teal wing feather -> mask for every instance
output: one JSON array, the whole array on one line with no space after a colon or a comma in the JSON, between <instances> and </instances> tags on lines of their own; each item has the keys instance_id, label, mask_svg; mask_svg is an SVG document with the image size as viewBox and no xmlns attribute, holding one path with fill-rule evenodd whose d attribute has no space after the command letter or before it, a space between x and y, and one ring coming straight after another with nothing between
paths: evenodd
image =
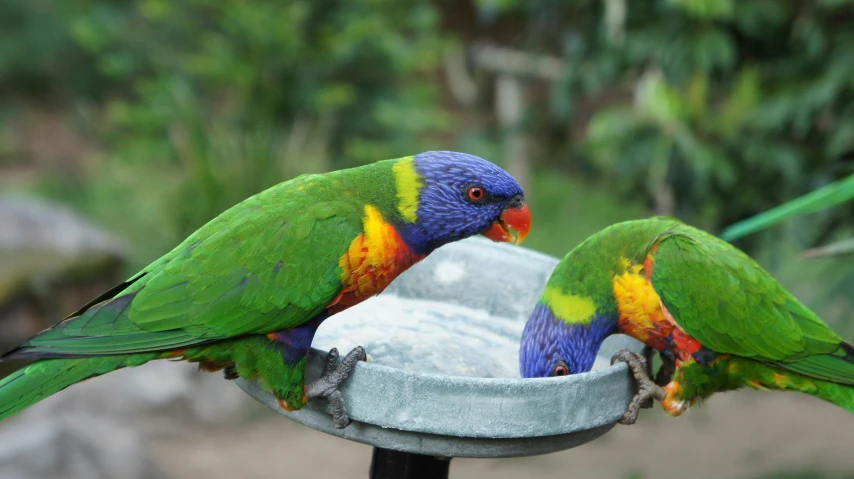
<instances>
[{"instance_id":1,"label":"teal wing feather","mask_svg":"<svg viewBox=\"0 0 854 479\"><path fill-rule=\"evenodd\" d=\"M839 382L854 383L854 358L849 347L813 312L800 302L753 260L733 246L711 235L685 225L675 225L672 229L655 239L656 248L650 250L654 260L652 285L678 325L686 332L711 350L755 359L810 376Z\"/></svg>"},{"instance_id":2,"label":"teal wing feather","mask_svg":"<svg viewBox=\"0 0 854 479\"><path fill-rule=\"evenodd\" d=\"M11 356L59 357L169 350L250 333L266 333L297 326L313 318L333 300L342 288L339 260L354 239L362 232L361 207L339 190L337 182L325 176L317 175L297 179L276 186L242 202L208 223L168 254L153 263L126 283L111 297L86 306L74 316L33 338L13 352Z\"/></svg>"}]
</instances>

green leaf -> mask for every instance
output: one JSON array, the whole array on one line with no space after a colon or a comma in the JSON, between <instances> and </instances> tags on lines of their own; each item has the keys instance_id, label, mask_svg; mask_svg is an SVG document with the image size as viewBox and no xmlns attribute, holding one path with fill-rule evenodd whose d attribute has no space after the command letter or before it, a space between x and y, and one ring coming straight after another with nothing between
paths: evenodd
<instances>
[{"instance_id":1,"label":"green leaf","mask_svg":"<svg viewBox=\"0 0 854 479\"><path fill-rule=\"evenodd\" d=\"M782 2L778 0L753 0L749 1L741 1L734 4L734 12L732 19L737 27L745 33L758 36L771 33L777 28L787 22L791 18L792 10L797 9L797 5L789 2Z\"/></svg>"},{"instance_id":2,"label":"green leaf","mask_svg":"<svg viewBox=\"0 0 854 479\"><path fill-rule=\"evenodd\" d=\"M687 107L693 117L700 118L706 113L708 105L709 89L709 76L698 72L694 74L689 82L685 92Z\"/></svg>"},{"instance_id":3,"label":"green leaf","mask_svg":"<svg viewBox=\"0 0 854 479\"><path fill-rule=\"evenodd\" d=\"M827 140L826 147L826 153L828 157L833 158L838 157L850 149L854 140L854 118L846 118L839 121L834 130L830 134Z\"/></svg>"},{"instance_id":4,"label":"green leaf","mask_svg":"<svg viewBox=\"0 0 854 479\"><path fill-rule=\"evenodd\" d=\"M655 71L645 74L639 81L637 88L637 109L662 124L668 124L677 122L686 114L686 108L678 91L671 87L660 72Z\"/></svg>"},{"instance_id":5,"label":"green leaf","mask_svg":"<svg viewBox=\"0 0 854 479\"><path fill-rule=\"evenodd\" d=\"M691 57L696 68L702 71L709 71L717 68L728 70L732 68L736 58L736 46L730 34L722 29L704 29L691 38L692 53Z\"/></svg>"},{"instance_id":6,"label":"green leaf","mask_svg":"<svg viewBox=\"0 0 854 479\"><path fill-rule=\"evenodd\" d=\"M617 147L619 143L623 141L636 132L642 123L634 112L629 108L605 108L595 114L592 118L589 124L587 134L587 140L589 144Z\"/></svg>"},{"instance_id":7,"label":"green leaf","mask_svg":"<svg viewBox=\"0 0 854 479\"><path fill-rule=\"evenodd\" d=\"M748 67L741 70L732 92L724 102L718 117L719 124L718 129L728 135L738 134L745 121L749 117L760 100L761 92L759 71L754 67Z\"/></svg>"},{"instance_id":8,"label":"green leaf","mask_svg":"<svg viewBox=\"0 0 854 479\"><path fill-rule=\"evenodd\" d=\"M748 219L732 225L724 230L721 237L729 241L760 231L791 217L812 213L826 209L847 201L854 199L854 174L844 179L838 181Z\"/></svg>"}]
</instances>

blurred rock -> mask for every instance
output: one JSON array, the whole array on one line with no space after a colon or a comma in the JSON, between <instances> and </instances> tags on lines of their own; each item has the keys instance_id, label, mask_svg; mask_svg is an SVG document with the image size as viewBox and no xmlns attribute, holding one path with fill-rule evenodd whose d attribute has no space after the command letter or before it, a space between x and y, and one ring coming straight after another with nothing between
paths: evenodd
<instances>
[{"instance_id":1,"label":"blurred rock","mask_svg":"<svg viewBox=\"0 0 854 479\"><path fill-rule=\"evenodd\" d=\"M0 250L4 251L33 248L50 251L70 259L96 254L122 256L125 252L124 247L118 240L84 219L66 207L29 197L7 196L0 196L0 222L4 227L0 232Z\"/></svg>"},{"instance_id":2,"label":"blurred rock","mask_svg":"<svg viewBox=\"0 0 854 479\"><path fill-rule=\"evenodd\" d=\"M242 423L255 405L254 401L220 375L199 372L194 365L165 361L156 361L140 367L117 371L73 386L0 424L0 478L31 479L154 479L170 477L157 467L146 445L146 440L157 436L168 437L181 436L206 424Z\"/></svg>"},{"instance_id":3,"label":"blurred rock","mask_svg":"<svg viewBox=\"0 0 854 479\"><path fill-rule=\"evenodd\" d=\"M146 441L153 436L176 436L207 423L220 423L245 417L240 411L251 410L252 400L218 374L199 373L195 365L157 360L144 366L118 371L74 385L0 424L0 479L156 479L169 477L152 460ZM0 196L0 347L8 348L56 322L124 279L122 269L127 250L121 241L67 208L32 198ZM23 364L2 364L3 368L19 367Z\"/></svg>"},{"instance_id":4,"label":"blurred rock","mask_svg":"<svg viewBox=\"0 0 854 479\"><path fill-rule=\"evenodd\" d=\"M65 207L34 198L0 195L0 348L11 347L33 334L55 323L87 302L124 279L121 271L127 249L119 240Z\"/></svg>"},{"instance_id":5,"label":"blurred rock","mask_svg":"<svg viewBox=\"0 0 854 479\"><path fill-rule=\"evenodd\" d=\"M5 427L0 435L0 477L18 477L22 479L48 478L89 479L128 478L133 479L168 477L155 467L143 450L141 436L131 428L125 427L107 418L92 414L77 414L60 416L32 417L28 420L15 422L11 427Z\"/></svg>"},{"instance_id":6,"label":"blurred rock","mask_svg":"<svg viewBox=\"0 0 854 479\"><path fill-rule=\"evenodd\" d=\"M138 419L145 422L154 417L180 421L187 420L206 422L217 422L235 415L252 400L237 387L224 379L221 373L200 372L195 365L182 362L158 360L139 367L120 370L82 382L42 401L22 414L28 417L33 410L42 415L61 417L90 414L120 418L125 423ZM4 431L0 422L0 435Z\"/></svg>"}]
</instances>

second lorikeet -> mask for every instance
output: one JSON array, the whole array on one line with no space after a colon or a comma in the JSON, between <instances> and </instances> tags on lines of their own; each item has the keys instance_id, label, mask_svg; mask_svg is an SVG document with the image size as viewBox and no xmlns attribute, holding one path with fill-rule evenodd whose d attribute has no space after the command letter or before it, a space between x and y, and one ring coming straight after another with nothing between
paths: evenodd
<instances>
[{"instance_id":1,"label":"second lorikeet","mask_svg":"<svg viewBox=\"0 0 854 479\"><path fill-rule=\"evenodd\" d=\"M304 175L270 188L237 204L200 228L178 246L124 282L90 302L63 321L2 356L2 360L33 359L37 361L0 381L0 420L72 384L119 368L140 365L151 360L169 358L191 360L207 370L226 369L227 376L259 381L277 396L283 408L301 408L306 401L325 396L332 402L335 425L343 428L349 423L338 387L365 352L358 347L339 365L335 349L321 378L304 386L305 360L315 332L323 320L382 291L397 276L443 244L481 233L496 241L522 241L532 223L521 187L509 174L490 162L468 154L437 151L324 174Z\"/></svg>"},{"instance_id":2,"label":"second lorikeet","mask_svg":"<svg viewBox=\"0 0 854 479\"><path fill-rule=\"evenodd\" d=\"M588 372L605 337L619 332L633 337L660 352L671 368L657 384L650 379L645 357L627 350L618 352L611 361L628 361L640 388L621 422L635 423L639 409L655 397L668 413L677 417L698 401L716 392L744 388L802 391L854 412L854 349L748 256L721 239L670 218L653 218L616 224L588 238L564 257L553 273L524 330L520 352L521 373L525 377L557 376Z\"/></svg>"}]
</instances>

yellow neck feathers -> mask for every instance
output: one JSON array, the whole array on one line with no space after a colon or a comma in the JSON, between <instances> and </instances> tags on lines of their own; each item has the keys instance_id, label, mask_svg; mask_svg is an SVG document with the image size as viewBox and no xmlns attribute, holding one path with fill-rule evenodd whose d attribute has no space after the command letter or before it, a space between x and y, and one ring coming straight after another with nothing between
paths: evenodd
<instances>
[{"instance_id":1,"label":"yellow neck feathers","mask_svg":"<svg viewBox=\"0 0 854 479\"><path fill-rule=\"evenodd\" d=\"M393 171L395 179L398 204L398 209L404 219L412 224L417 221L417 214L419 203L420 190L424 185L422 178L415 168L415 161L413 156L409 156L401 159L393 165Z\"/></svg>"},{"instance_id":2,"label":"yellow neck feathers","mask_svg":"<svg viewBox=\"0 0 854 479\"><path fill-rule=\"evenodd\" d=\"M567 294L554 287L546 287L543 296L544 304L548 306L556 317L569 324L589 324L592 320L596 313L596 306L591 298Z\"/></svg>"}]
</instances>

